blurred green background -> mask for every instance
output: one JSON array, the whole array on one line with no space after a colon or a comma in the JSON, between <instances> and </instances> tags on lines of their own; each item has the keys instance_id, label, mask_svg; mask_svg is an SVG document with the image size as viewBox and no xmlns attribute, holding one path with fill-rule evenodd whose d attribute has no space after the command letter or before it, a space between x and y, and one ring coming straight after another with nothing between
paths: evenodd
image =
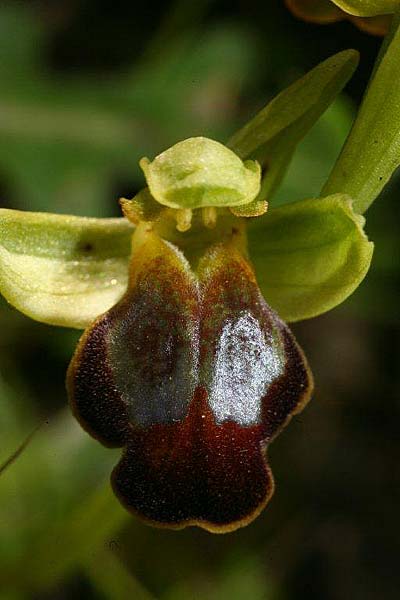
<instances>
[{"instance_id":1,"label":"blurred green background","mask_svg":"<svg viewBox=\"0 0 400 600\"><path fill-rule=\"evenodd\" d=\"M192 528L180 532L152 529L124 512L108 489L108 475L120 452L106 450L79 429L68 410L63 378L80 332L53 328L31 321L0 301L0 463L6 460L34 427L43 424L21 457L0 476L0 600L100 599L231 600L393 600L399 598L399 399L400 383L398 295L400 273L398 231L400 178L396 178L367 214L367 232L377 245L372 268L367 278L350 300L330 313L293 328L310 361L316 380L316 393L308 408L271 447L270 458L278 487L268 508L250 527L220 537ZM28 1L0 2L0 203L2 207L97 216L118 216L117 197L133 195L144 183L137 162L144 155L152 156L182 138L201 134L223 141L279 91L332 53L351 47L361 50L361 65L345 93L323 117L301 145L275 202L286 202L318 194L344 140L368 80L380 42L345 23L324 27L299 22L288 13L282 2L202 0L142 4L99 0Z\"/></svg>"}]
</instances>

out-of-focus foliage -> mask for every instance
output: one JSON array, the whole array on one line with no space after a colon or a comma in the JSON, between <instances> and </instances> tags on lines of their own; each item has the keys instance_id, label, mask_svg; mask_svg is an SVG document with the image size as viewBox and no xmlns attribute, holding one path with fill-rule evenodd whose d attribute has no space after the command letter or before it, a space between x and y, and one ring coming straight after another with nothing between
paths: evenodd
<instances>
[{"instance_id":1,"label":"out-of-focus foliage","mask_svg":"<svg viewBox=\"0 0 400 600\"><path fill-rule=\"evenodd\" d=\"M125 512L115 501L111 491L106 488L107 474L112 465L113 455L98 445L93 445L63 409L55 416L45 418L38 415L33 419L44 422L24 453L0 475L1 514L0 535L2 542L0 583L2 591L18 589L24 597L32 591L49 587L62 575L79 562L85 562L89 553L126 520ZM29 416L29 399L16 399L16 393L0 379L0 413L2 437L2 458L6 447L10 450L22 440L31 426ZM17 409L18 405L22 416L18 420Z\"/></svg>"},{"instance_id":2,"label":"out-of-focus foliage","mask_svg":"<svg viewBox=\"0 0 400 600\"><path fill-rule=\"evenodd\" d=\"M1 29L0 100L0 131L2 138L0 153L0 168L15 184L20 208L66 212L97 216L108 216L110 181L114 177L131 182L132 187L142 181L137 164L144 154L153 155L174 142L211 128L220 136L225 136L229 126L229 106L252 72L251 62L255 51L254 44L244 29L229 25L205 32L200 41L184 34L169 41L162 54L144 59L125 72L95 77L81 74L70 78L47 72L40 60L45 44L45 27L33 13L17 5L2 6L0 24Z\"/></svg>"},{"instance_id":3,"label":"out-of-focus foliage","mask_svg":"<svg viewBox=\"0 0 400 600\"><path fill-rule=\"evenodd\" d=\"M133 598L268 600L398 599L397 555L398 453L399 327L397 293L400 278L398 260L399 182L397 178L369 211L367 233L377 246L369 278L343 307L295 329L316 375L317 395L305 413L270 450L277 481L276 496L263 516L252 526L229 536L211 536L195 529L173 532L149 528L124 512L109 491L107 478L115 457L80 430L66 409L65 372L79 333L32 322L0 301L0 464L8 458L37 424L44 423L22 455L0 475L0 600L47 600L51 598ZM300 144L273 206L318 195L341 149L379 45L345 22L325 29L294 20L281 3L256 2L242 7L219 1L167 4L162 14L157 7L62 0L55 4L43 2L11 2L0 6L0 206L98 217L118 215L116 197L132 194L145 184L136 162L143 155L153 156L182 138L201 134L223 141L281 90L331 54L352 46L362 51L361 68L348 90L352 98L340 97Z\"/></svg>"}]
</instances>

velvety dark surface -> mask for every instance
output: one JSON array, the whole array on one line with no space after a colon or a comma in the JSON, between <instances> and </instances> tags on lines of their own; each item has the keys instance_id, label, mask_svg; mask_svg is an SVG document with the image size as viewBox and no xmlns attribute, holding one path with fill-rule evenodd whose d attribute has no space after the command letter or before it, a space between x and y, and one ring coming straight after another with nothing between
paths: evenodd
<instances>
[{"instance_id":1,"label":"velvety dark surface","mask_svg":"<svg viewBox=\"0 0 400 600\"><path fill-rule=\"evenodd\" d=\"M74 413L86 429L106 445L127 446L122 459L114 470L112 480L114 490L126 507L156 524L180 527L193 523L214 531L232 530L249 522L261 511L273 492L273 478L266 461L266 446L294 412L301 408L309 397L312 384L305 360L290 331L267 305L260 294L251 267L232 245L213 246L202 258L195 277L183 255L152 234L133 256L130 288L123 300L85 333L69 371L69 387Z\"/></svg>"}]
</instances>

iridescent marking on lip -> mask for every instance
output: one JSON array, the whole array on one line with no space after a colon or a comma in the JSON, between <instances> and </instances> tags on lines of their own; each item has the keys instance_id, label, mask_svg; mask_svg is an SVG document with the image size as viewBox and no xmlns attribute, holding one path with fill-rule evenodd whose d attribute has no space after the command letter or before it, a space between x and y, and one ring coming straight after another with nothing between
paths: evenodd
<instances>
[{"instance_id":1,"label":"iridescent marking on lip","mask_svg":"<svg viewBox=\"0 0 400 600\"><path fill-rule=\"evenodd\" d=\"M132 302L125 312L123 320L116 321L107 338L109 360L115 381L123 401L127 404L132 423L145 427L155 423L166 423L180 420L185 417L197 383L197 323L191 314L186 315L188 327L182 328L183 314L180 319L176 319L177 306L171 299L156 313L146 300L147 295L138 295L137 303L133 294ZM185 377L180 376L185 372Z\"/></svg>"},{"instance_id":2,"label":"iridescent marking on lip","mask_svg":"<svg viewBox=\"0 0 400 600\"><path fill-rule=\"evenodd\" d=\"M181 269L183 265L188 267L184 258L171 244L165 244L165 256L159 256L139 275L135 286L128 291L120 312L117 308L107 336L108 359L115 383L122 400L126 404L132 425L146 427L158 423L163 424L181 421L186 415L198 381L199 291L196 279Z\"/></svg>"},{"instance_id":3,"label":"iridescent marking on lip","mask_svg":"<svg viewBox=\"0 0 400 600\"><path fill-rule=\"evenodd\" d=\"M215 369L210 391L209 404L217 423L232 420L243 426L251 426L260 422L262 407L262 400L272 382L284 373L284 361L278 345L271 335L266 334L262 331L258 322L249 311L244 311L235 319L229 320L224 324L217 348L215 360Z\"/></svg>"}]
</instances>

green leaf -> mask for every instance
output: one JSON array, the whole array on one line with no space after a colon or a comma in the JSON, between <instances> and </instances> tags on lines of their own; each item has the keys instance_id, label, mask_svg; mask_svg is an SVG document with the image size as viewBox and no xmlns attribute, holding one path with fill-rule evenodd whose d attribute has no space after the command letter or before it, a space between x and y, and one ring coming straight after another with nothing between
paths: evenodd
<instances>
[{"instance_id":1,"label":"green leaf","mask_svg":"<svg viewBox=\"0 0 400 600\"><path fill-rule=\"evenodd\" d=\"M358 64L358 53L353 50L347 50L333 56L326 60L282 92L229 140L228 146L243 159L256 159L261 165L265 173L259 197L269 200L279 185L287 169L297 145L347 83Z\"/></svg>"},{"instance_id":2,"label":"green leaf","mask_svg":"<svg viewBox=\"0 0 400 600\"><path fill-rule=\"evenodd\" d=\"M332 0L336 5L344 11L352 15L368 17L391 13L395 12L400 5L400 0Z\"/></svg>"},{"instance_id":3,"label":"green leaf","mask_svg":"<svg viewBox=\"0 0 400 600\"><path fill-rule=\"evenodd\" d=\"M365 212L389 180L400 163L400 36L400 14L396 19L391 33L383 48L364 100L348 139L336 164L322 192L325 195L336 193L346 193L354 199L354 211L361 213Z\"/></svg>"},{"instance_id":4,"label":"green leaf","mask_svg":"<svg viewBox=\"0 0 400 600\"><path fill-rule=\"evenodd\" d=\"M291 322L313 317L328 311L346 299L358 286L368 271L373 251L373 244L369 242L363 230L364 218L353 212L350 198L339 194L325 198L305 200L273 209L262 219L256 220L249 229L250 256L255 266L258 283L266 300L279 314L286 321Z\"/></svg>"},{"instance_id":5,"label":"green leaf","mask_svg":"<svg viewBox=\"0 0 400 600\"><path fill-rule=\"evenodd\" d=\"M16 308L33 319L50 324L79 328L84 328L98 316L110 308L122 297L127 285L130 243L133 226L125 219L97 219L41 213L37 213L0 209L0 292Z\"/></svg>"}]
</instances>

